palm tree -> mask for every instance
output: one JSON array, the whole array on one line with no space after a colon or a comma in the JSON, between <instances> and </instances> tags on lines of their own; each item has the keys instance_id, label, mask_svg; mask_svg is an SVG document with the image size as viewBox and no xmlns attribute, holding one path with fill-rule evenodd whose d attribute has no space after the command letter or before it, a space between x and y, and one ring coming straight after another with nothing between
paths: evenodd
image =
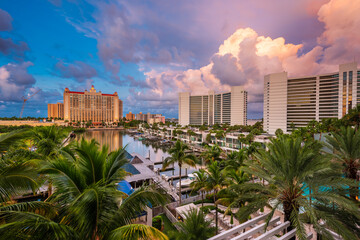
<instances>
[{"instance_id":1,"label":"palm tree","mask_svg":"<svg viewBox=\"0 0 360 240\"><path fill-rule=\"evenodd\" d=\"M207 168L208 174L207 183L205 189L209 191L213 191L213 195L215 206L215 215L216 227L216 231L218 231L218 204L216 200L217 195L220 190L222 189L226 182L225 177L223 173L220 168L219 163L218 161L212 161L210 165L209 164Z\"/></svg>"},{"instance_id":2,"label":"palm tree","mask_svg":"<svg viewBox=\"0 0 360 240\"><path fill-rule=\"evenodd\" d=\"M170 165L170 164L174 164L177 163L179 167L179 203L181 206L181 181L182 173L181 169L184 164L191 166L196 166L196 157L193 155L186 152L189 148L187 145L182 142L178 140L175 144L169 151L170 156L164 159L163 166L164 169Z\"/></svg>"},{"instance_id":3,"label":"palm tree","mask_svg":"<svg viewBox=\"0 0 360 240\"><path fill-rule=\"evenodd\" d=\"M132 221L150 204L153 206L166 203L163 195L151 186L143 187L135 191L129 196L117 190L117 183L127 175L123 167L127 162L125 148L109 153L107 145L99 149L98 144L93 140L89 142L83 140L71 151L66 151L58 158L49 160L43 163L42 174L46 174L52 181L56 189L53 195L44 203L35 206L36 211L30 212L22 212L30 208L25 208L9 211L1 211L0 222L5 222L0 228L0 236L10 236L15 233L21 239L96 239L128 239L135 236L139 236L143 238L168 239L165 235L153 228L146 226L132 225Z\"/></svg>"},{"instance_id":4,"label":"palm tree","mask_svg":"<svg viewBox=\"0 0 360 240\"><path fill-rule=\"evenodd\" d=\"M198 170L200 171L195 171L193 174L195 175L195 179L194 180L190 185L190 186L193 190L194 191L200 191L202 202L202 208L203 206L204 198L204 194L207 181L207 172L203 169Z\"/></svg>"},{"instance_id":5,"label":"palm tree","mask_svg":"<svg viewBox=\"0 0 360 240\"><path fill-rule=\"evenodd\" d=\"M225 171L235 170L236 171L243 166L244 162L247 158L246 150L242 149L241 148L238 152L236 151L228 153L227 156L225 163Z\"/></svg>"},{"instance_id":6,"label":"palm tree","mask_svg":"<svg viewBox=\"0 0 360 240\"><path fill-rule=\"evenodd\" d=\"M346 114L343 118L349 125L354 126L357 128L355 129L359 129L360 123L360 106L358 105L352 109L349 110L348 114Z\"/></svg>"},{"instance_id":7,"label":"palm tree","mask_svg":"<svg viewBox=\"0 0 360 240\"><path fill-rule=\"evenodd\" d=\"M29 191L33 191L36 189L38 177L36 172L34 169L34 165L30 162L19 159L19 153L12 152L8 152L9 148L13 145L18 145L18 143L28 136L28 132L25 130L17 130L9 133L5 133L0 136L0 201L0 205L6 202L11 200L11 197L20 195Z\"/></svg>"},{"instance_id":8,"label":"palm tree","mask_svg":"<svg viewBox=\"0 0 360 240\"><path fill-rule=\"evenodd\" d=\"M206 240L215 235L215 228L211 226L211 221L206 220L205 218L205 214L201 211L196 209L193 209L188 212L184 214L185 218L184 222L181 222L177 223L181 230L177 232L172 233L172 235L176 236L176 239L181 240Z\"/></svg>"},{"instance_id":9,"label":"palm tree","mask_svg":"<svg viewBox=\"0 0 360 240\"><path fill-rule=\"evenodd\" d=\"M223 130L219 130L221 131L217 131L215 135L216 140L216 144L218 144L218 140L220 140L224 138L225 136L225 134Z\"/></svg>"},{"instance_id":10,"label":"palm tree","mask_svg":"<svg viewBox=\"0 0 360 240\"><path fill-rule=\"evenodd\" d=\"M37 150L36 152L41 155L42 160L52 159L56 157L60 154L60 150L64 147L63 144L64 140L68 134L68 131L58 126L52 125L53 126L37 127L31 131L31 135ZM52 195L52 185L51 180L48 184L48 196Z\"/></svg>"},{"instance_id":11,"label":"palm tree","mask_svg":"<svg viewBox=\"0 0 360 240\"><path fill-rule=\"evenodd\" d=\"M245 202L241 201L238 201L238 197L242 195L241 189L241 185L246 182L248 182L250 178L249 178L248 174L241 170L243 168L238 168L238 170L233 169L226 171L225 170L226 174L225 185L229 187L221 189L218 194L218 200L217 202L228 207L225 213L226 214L231 213L231 217L232 215L232 208L238 208L243 206Z\"/></svg>"},{"instance_id":12,"label":"palm tree","mask_svg":"<svg viewBox=\"0 0 360 240\"><path fill-rule=\"evenodd\" d=\"M326 136L327 141L330 148L334 150L332 155L335 161L337 161L342 167L346 177L355 181L357 180L357 174L360 168L360 131L353 128L349 126L350 127L341 127L339 131L332 134L332 136ZM351 196L354 200L359 194L358 187L357 187L351 191Z\"/></svg>"},{"instance_id":13,"label":"palm tree","mask_svg":"<svg viewBox=\"0 0 360 240\"><path fill-rule=\"evenodd\" d=\"M196 133L190 129L188 131L187 129L187 133L189 140L190 145L192 141L191 138L191 137L196 135Z\"/></svg>"},{"instance_id":14,"label":"palm tree","mask_svg":"<svg viewBox=\"0 0 360 240\"><path fill-rule=\"evenodd\" d=\"M305 239L306 233L304 225L305 221L311 224L317 232L329 237L326 227L340 234L345 239L356 239L360 233L360 229L357 227L360 222L360 218L357 207L352 200L346 197L346 186L352 186L352 183L346 179L341 177L337 170L333 168L329 159L325 155L321 154L322 145L316 141L311 141L303 142L301 137L294 138L284 135L272 140L268 147L269 151L261 150L255 156L259 163L248 161L248 167L244 170L250 174L254 174L266 180L268 184L264 186L258 183L242 183L237 201L246 204L237 212L238 218L243 218L260 209L266 206L272 209L266 222L269 222L277 208L282 205L284 212L284 221L290 221L291 224L288 230L295 228L298 239ZM324 221L325 225L319 224L320 220ZM311 188L308 194L305 193Z\"/></svg>"},{"instance_id":15,"label":"palm tree","mask_svg":"<svg viewBox=\"0 0 360 240\"><path fill-rule=\"evenodd\" d=\"M14 145L18 145L23 140L30 135L28 131L24 129L19 129L21 130L10 131L12 132L1 134L0 137L0 156L2 156L8 149L9 151L10 146Z\"/></svg>"},{"instance_id":16,"label":"palm tree","mask_svg":"<svg viewBox=\"0 0 360 240\"><path fill-rule=\"evenodd\" d=\"M34 143L37 148L37 152L41 154L45 157L51 157L49 158L56 156L59 152L59 151L63 146L63 141L66 137L68 135L68 131L67 131L62 128L52 125L54 126L39 127L35 128L32 132L32 137L34 141Z\"/></svg>"},{"instance_id":17,"label":"palm tree","mask_svg":"<svg viewBox=\"0 0 360 240\"><path fill-rule=\"evenodd\" d=\"M201 156L205 159L205 163L211 163L213 161L221 161L221 148L219 146L215 144L214 146L205 146L205 147L207 150L206 151L201 153Z\"/></svg>"}]
</instances>

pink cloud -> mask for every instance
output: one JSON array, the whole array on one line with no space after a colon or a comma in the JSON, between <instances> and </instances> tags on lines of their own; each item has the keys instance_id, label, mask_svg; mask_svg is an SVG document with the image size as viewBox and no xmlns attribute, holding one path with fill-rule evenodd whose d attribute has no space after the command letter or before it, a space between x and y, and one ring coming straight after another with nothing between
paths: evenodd
<instances>
[{"instance_id":1,"label":"pink cloud","mask_svg":"<svg viewBox=\"0 0 360 240\"><path fill-rule=\"evenodd\" d=\"M262 103L263 83L263 78L266 74L283 71L288 71L290 76L303 76L320 73L336 71L338 64L353 60L353 56L359 56L360 28L360 1L344 0L332 0L323 5L318 12L318 19L325 25L325 30L318 39L317 45L307 52L303 52L304 44L297 44L287 43L284 37L274 38L259 35L253 28L239 28L221 44L218 51L211 58L209 64L197 69L190 69L183 71L166 70L161 72L153 71L147 73L147 81L151 82L152 89L142 92L142 96L149 94L157 94L160 98L179 91L191 91L196 94L205 93L212 88L218 91L225 90L234 85L242 85L249 91L249 112L261 112L257 106ZM172 100L175 104L177 97L174 93ZM317 1L321 4L326 1Z\"/></svg>"}]
</instances>

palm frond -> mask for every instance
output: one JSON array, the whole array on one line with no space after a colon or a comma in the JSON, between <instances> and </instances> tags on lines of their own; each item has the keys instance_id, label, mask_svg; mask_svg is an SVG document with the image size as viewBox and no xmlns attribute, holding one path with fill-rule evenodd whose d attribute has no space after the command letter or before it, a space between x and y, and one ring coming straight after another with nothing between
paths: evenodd
<instances>
[{"instance_id":1,"label":"palm frond","mask_svg":"<svg viewBox=\"0 0 360 240\"><path fill-rule=\"evenodd\" d=\"M113 230L110 234L110 236L106 239L111 240L116 240L120 239L125 240L136 240L140 239L147 240L168 240L168 237L163 233L155 228L148 226L140 224L128 224L130 225L123 226Z\"/></svg>"}]
</instances>

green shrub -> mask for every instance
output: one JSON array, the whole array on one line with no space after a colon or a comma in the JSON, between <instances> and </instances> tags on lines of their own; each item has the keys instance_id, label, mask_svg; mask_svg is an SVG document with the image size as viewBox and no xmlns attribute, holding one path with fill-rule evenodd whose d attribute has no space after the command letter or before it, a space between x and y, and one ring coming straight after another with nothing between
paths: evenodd
<instances>
[{"instance_id":1,"label":"green shrub","mask_svg":"<svg viewBox=\"0 0 360 240\"><path fill-rule=\"evenodd\" d=\"M157 216L153 218L152 221L152 226L157 229L160 230L161 230L163 222L161 216Z\"/></svg>"},{"instance_id":2,"label":"green shrub","mask_svg":"<svg viewBox=\"0 0 360 240\"><path fill-rule=\"evenodd\" d=\"M205 203L214 203L213 199L212 198L210 199L205 198L203 202ZM203 201L199 200L194 202L195 205L203 203L201 202Z\"/></svg>"},{"instance_id":3,"label":"green shrub","mask_svg":"<svg viewBox=\"0 0 360 240\"><path fill-rule=\"evenodd\" d=\"M206 214L208 214L210 211L215 210L215 206L213 205L208 205L210 206L206 206L199 208ZM218 212L224 214L225 212L219 208L218 207Z\"/></svg>"},{"instance_id":4,"label":"green shrub","mask_svg":"<svg viewBox=\"0 0 360 240\"><path fill-rule=\"evenodd\" d=\"M205 213L203 214L208 214L210 211L215 210L215 206L211 205L210 206L206 206L199 208Z\"/></svg>"}]
</instances>

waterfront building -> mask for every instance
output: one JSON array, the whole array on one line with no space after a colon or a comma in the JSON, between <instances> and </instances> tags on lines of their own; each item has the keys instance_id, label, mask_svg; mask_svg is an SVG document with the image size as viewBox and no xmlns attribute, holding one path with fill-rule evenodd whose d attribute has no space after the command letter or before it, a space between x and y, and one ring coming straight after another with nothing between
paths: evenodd
<instances>
[{"instance_id":1,"label":"waterfront building","mask_svg":"<svg viewBox=\"0 0 360 240\"><path fill-rule=\"evenodd\" d=\"M64 117L64 104L59 102L55 104L48 104L48 119L52 119L50 118L56 119L54 118L63 119Z\"/></svg>"},{"instance_id":2,"label":"waterfront building","mask_svg":"<svg viewBox=\"0 0 360 240\"><path fill-rule=\"evenodd\" d=\"M216 93L213 91L209 91L208 95L191 96L191 92L185 92L179 93L179 124L183 126L188 125L201 125L205 124L212 125L217 123L220 124L226 123L232 125L247 125L247 91L244 90L242 86L232 86L230 92L214 94Z\"/></svg>"},{"instance_id":3,"label":"waterfront building","mask_svg":"<svg viewBox=\"0 0 360 240\"><path fill-rule=\"evenodd\" d=\"M338 72L322 74L304 77L288 78L287 72L275 73L264 76L264 108L263 113L264 125L264 130L273 135L277 129L281 129L285 132L291 131L292 128L303 127L307 125L309 121L314 120L318 121L329 118L341 118L348 113L349 109L354 108L360 101L360 72L357 67L357 62L341 64Z\"/></svg>"},{"instance_id":4,"label":"waterfront building","mask_svg":"<svg viewBox=\"0 0 360 240\"><path fill-rule=\"evenodd\" d=\"M144 114L141 112L137 114L136 115L136 120L144 121L149 123L150 124L157 123L161 123L159 122L165 123L165 116L162 116L162 114L154 114L148 113Z\"/></svg>"},{"instance_id":5,"label":"waterfront building","mask_svg":"<svg viewBox=\"0 0 360 240\"><path fill-rule=\"evenodd\" d=\"M67 88L65 88L64 95L64 120L85 122L90 121L94 123L109 122L116 122L123 117L123 106L122 102L119 98L117 92L113 94L105 94L100 91L96 91L93 85L89 91L85 90L84 92L71 91Z\"/></svg>"},{"instance_id":6,"label":"waterfront building","mask_svg":"<svg viewBox=\"0 0 360 240\"><path fill-rule=\"evenodd\" d=\"M201 145L205 143L209 144L211 146L218 145L222 150L227 151L237 151L248 146L239 140L239 137L245 137L250 133L246 132L232 132L226 133L224 137L220 138L216 138L216 133L212 133L209 131L202 131L198 128L190 128L194 133L193 135L189 135L188 132L189 129L181 129L173 127L164 127L160 126L159 129L151 129L153 128L146 129L144 125L140 125L139 128L141 130L145 133L153 136L157 136L166 139L172 139L174 138L186 143L197 145ZM263 134L254 136L253 142L258 142L264 147L271 141L269 140L275 136L268 134ZM210 134L211 139L208 143L206 139L208 134Z\"/></svg>"},{"instance_id":7,"label":"waterfront building","mask_svg":"<svg viewBox=\"0 0 360 240\"><path fill-rule=\"evenodd\" d=\"M135 120L135 114L131 113L133 112L128 112L130 113L126 114L126 120L130 120L129 121Z\"/></svg>"}]
</instances>

